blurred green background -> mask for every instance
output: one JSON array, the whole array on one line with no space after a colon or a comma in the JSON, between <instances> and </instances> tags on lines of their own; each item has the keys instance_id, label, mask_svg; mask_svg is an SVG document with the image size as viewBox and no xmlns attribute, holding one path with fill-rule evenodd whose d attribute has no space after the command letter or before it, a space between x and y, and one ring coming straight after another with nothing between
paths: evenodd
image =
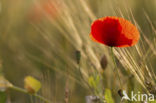
<instances>
[{"instance_id":1,"label":"blurred green background","mask_svg":"<svg viewBox=\"0 0 156 103\"><path fill-rule=\"evenodd\" d=\"M133 47L126 50L133 54L137 64L139 65L142 57L147 54L147 58L144 59L149 67L152 67L150 71L152 75L155 75L155 61L156 59L154 54L155 50L155 39L156 11L156 0L0 0L0 59L2 66L0 69L5 78L15 85L24 88L24 80L25 76L30 75L41 81L42 87L39 94L56 103L85 103L85 96L89 95L93 95L88 86L88 78L93 75L98 75L102 76L101 85L101 89L109 88L112 92L115 103L119 103L121 97L117 94L117 90L120 89L118 80L114 77L113 64L109 52L109 48L91 41L89 37L91 23L97 18L108 16L121 16L133 22L131 23L136 23L140 31L142 40L139 43L140 50L144 53L139 57L137 51L133 50ZM144 83L144 87L135 77L138 74L133 74L130 70L124 69L125 67L119 61L121 60L116 58L120 71L120 75L126 89L127 90L138 90L146 92L147 87ZM34 103L44 103L44 102L25 94L13 90L9 90L5 92L8 103L30 103L32 98ZM79 66L76 62L76 52L78 49L81 53L80 67L83 77L82 79L79 72ZM107 67L103 70L99 62L104 54L107 60ZM149 47L149 43L145 41L143 35L145 35L150 42L151 42ZM143 76L146 77L145 71L142 73L141 69L136 72L141 72ZM70 100L68 102L64 101L66 97ZM152 79L155 84L155 80L153 77ZM149 79L148 77L143 80ZM135 76L129 79L133 75Z\"/></svg>"}]
</instances>

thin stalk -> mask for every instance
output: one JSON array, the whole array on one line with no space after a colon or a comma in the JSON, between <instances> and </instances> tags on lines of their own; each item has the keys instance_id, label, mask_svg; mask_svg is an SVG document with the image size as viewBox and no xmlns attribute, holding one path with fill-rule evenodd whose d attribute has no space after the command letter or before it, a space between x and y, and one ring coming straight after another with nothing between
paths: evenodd
<instances>
[{"instance_id":1,"label":"thin stalk","mask_svg":"<svg viewBox=\"0 0 156 103\"><path fill-rule=\"evenodd\" d=\"M30 97L30 102L33 103L33 98L31 94Z\"/></svg>"},{"instance_id":2,"label":"thin stalk","mask_svg":"<svg viewBox=\"0 0 156 103\"><path fill-rule=\"evenodd\" d=\"M78 67L78 68L81 78L81 79L85 81L85 80L81 71L81 66L79 62Z\"/></svg>"},{"instance_id":3,"label":"thin stalk","mask_svg":"<svg viewBox=\"0 0 156 103\"><path fill-rule=\"evenodd\" d=\"M122 85L121 80L119 74L119 73L115 59L115 56L113 52L113 47L111 47L111 54L114 65L115 66L114 71L116 70L116 74L119 80L120 87L122 88L122 86L121 83Z\"/></svg>"},{"instance_id":4,"label":"thin stalk","mask_svg":"<svg viewBox=\"0 0 156 103\"><path fill-rule=\"evenodd\" d=\"M30 94L31 93L29 93L24 89L14 86L11 86L10 88L16 91L26 94ZM41 96L37 94L31 94L33 96L45 102L46 103L52 103L52 102Z\"/></svg>"}]
</instances>

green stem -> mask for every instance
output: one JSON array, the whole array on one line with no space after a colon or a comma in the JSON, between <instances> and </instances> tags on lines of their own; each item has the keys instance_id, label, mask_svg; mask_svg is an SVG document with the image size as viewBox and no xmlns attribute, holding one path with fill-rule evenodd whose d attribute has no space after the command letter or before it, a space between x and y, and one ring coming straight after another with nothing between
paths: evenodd
<instances>
[{"instance_id":1,"label":"green stem","mask_svg":"<svg viewBox=\"0 0 156 103\"><path fill-rule=\"evenodd\" d=\"M33 98L31 94L30 97L30 103L33 103Z\"/></svg>"},{"instance_id":2,"label":"green stem","mask_svg":"<svg viewBox=\"0 0 156 103\"><path fill-rule=\"evenodd\" d=\"M113 52L113 47L111 47L111 53L114 65L115 66L114 71L116 70L117 72L116 71L119 81L120 86L122 89L122 87L121 83L122 85L121 80L119 74L119 73L115 59L115 56Z\"/></svg>"},{"instance_id":3,"label":"green stem","mask_svg":"<svg viewBox=\"0 0 156 103\"><path fill-rule=\"evenodd\" d=\"M78 67L79 71L81 78L81 79L85 81L85 80L81 71L81 66L79 62Z\"/></svg>"},{"instance_id":4,"label":"green stem","mask_svg":"<svg viewBox=\"0 0 156 103\"><path fill-rule=\"evenodd\" d=\"M29 94L31 93L29 93L24 89L14 86L11 86L13 87L9 87L12 89L19 92L27 94ZM41 96L37 94L31 94L33 96L45 102L46 103L52 103L52 102Z\"/></svg>"}]
</instances>

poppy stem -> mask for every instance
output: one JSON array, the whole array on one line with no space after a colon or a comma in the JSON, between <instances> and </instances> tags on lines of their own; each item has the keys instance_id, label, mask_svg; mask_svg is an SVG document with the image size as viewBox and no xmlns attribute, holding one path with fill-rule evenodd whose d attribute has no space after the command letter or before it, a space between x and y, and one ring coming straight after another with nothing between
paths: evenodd
<instances>
[{"instance_id":1,"label":"poppy stem","mask_svg":"<svg viewBox=\"0 0 156 103\"><path fill-rule=\"evenodd\" d=\"M115 67L114 68L114 72L116 69L117 73L116 71L117 75L117 76L119 80L120 87L122 87L121 83L122 85L121 80L119 74L119 73L115 59L115 56L113 51L113 47L111 47L111 54L113 62Z\"/></svg>"}]
</instances>

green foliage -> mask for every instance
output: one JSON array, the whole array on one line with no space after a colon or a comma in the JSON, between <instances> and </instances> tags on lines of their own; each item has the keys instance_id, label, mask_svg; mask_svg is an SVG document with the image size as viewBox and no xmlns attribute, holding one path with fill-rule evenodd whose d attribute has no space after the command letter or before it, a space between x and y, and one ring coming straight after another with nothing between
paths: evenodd
<instances>
[{"instance_id":1,"label":"green foliage","mask_svg":"<svg viewBox=\"0 0 156 103\"><path fill-rule=\"evenodd\" d=\"M41 87L41 85L40 81L39 81L36 79L30 76L26 76L28 77L25 77L24 81L25 83L25 87L29 93L34 93L38 92Z\"/></svg>"},{"instance_id":2,"label":"green foliage","mask_svg":"<svg viewBox=\"0 0 156 103\"><path fill-rule=\"evenodd\" d=\"M88 82L89 80L89 84L92 88L97 89L99 84L100 84L100 76L98 75L94 76L90 76Z\"/></svg>"},{"instance_id":3,"label":"green foliage","mask_svg":"<svg viewBox=\"0 0 156 103\"><path fill-rule=\"evenodd\" d=\"M88 82L89 80L89 84L90 86L95 88L96 86L93 76L90 76Z\"/></svg>"},{"instance_id":4,"label":"green foliage","mask_svg":"<svg viewBox=\"0 0 156 103\"><path fill-rule=\"evenodd\" d=\"M111 90L107 89L105 89L105 95L104 96L107 103L114 103L114 99L113 101Z\"/></svg>"},{"instance_id":5,"label":"green foliage","mask_svg":"<svg viewBox=\"0 0 156 103\"><path fill-rule=\"evenodd\" d=\"M0 92L0 103L6 103L7 97L5 92Z\"/></svg>"}]
</instances>

